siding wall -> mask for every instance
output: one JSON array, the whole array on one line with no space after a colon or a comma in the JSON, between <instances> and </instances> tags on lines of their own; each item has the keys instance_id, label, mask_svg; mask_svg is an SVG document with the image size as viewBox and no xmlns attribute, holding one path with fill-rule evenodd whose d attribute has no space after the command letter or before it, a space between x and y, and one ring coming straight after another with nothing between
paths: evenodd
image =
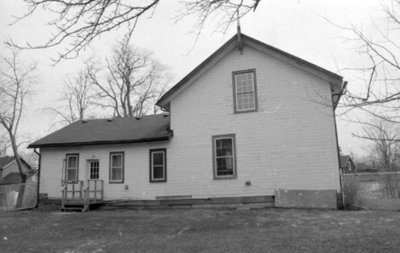
<instances>
[{"instance_id":1,"label":"siding wall","mask_svg":"<svg viewBox=\"0 0 400 253\"><path fill-rule=\"evenodd\" d=\"M195 197L210 197L272 195L275 189L322 190L339 190L338 163L332 106L326 106L322 103L331 103L330 84L293 66L246 47L242 56L236 49L216 64L204 75L175 97L171 103L171 127L174 131L174 137L168 142L141 144L88 147L70 149L42 149L41 193L48 193L50 197L60 197L61 191L60 185L62 161L67 153L80 153L80 179L85 178L87 159L100 158L100 179L105 179L105 198L110 199L152 199L157 196L178 195L191 195ZM237 154L237 179L213 180L212 143L212 135L235 134ZM258 112L234 114L233 103L232 71L256 68L258 103ZM149 148L167 148L167 183L149 183ZM125 151L125 182L121 184L108 184L109 168L109 151ZM251 181L251 186L246 186L245 181ZM127 184L129 189L124 189Z\"/></svg>"},{"instance_id":2,"label":"siding wall","mask_svg":"<svg viewBox=\"0 0 400 253\"><path fill-rule=\"evenodd\" d=\"M88 160L95 159L99 159L99 179L104 180L104 193L106 199L151 199L158 195L164 195L168 193L165 183L149 183L149 149L166 147L166 142L159 142L151 144L121 145L95 146L72 148L63 148L41 149L42 154L40 192L47 193L49 197L61 198L61 186L62 166L63 160L68 153L79 153L79 180L87 180L89 177ZM109 152L125 151L125 160L124 183L117 183L109 184ZM124 189L126 184L129 189Z\"/></svg>"},{"instance_id":3,"label":"siding wall","mask_svg":"<svg viewBox=\"0 0 400 253\"><path fill-rule=\"evenodd\" d=\"M177 175L190 173L187 179L193 191L207 195L273 194L275 188L312 190L329 189L339 189L338 168L338 160L332 107L323 105L330 102L331 95L329 83L293 66L247 47L242 56L236 49L211 68L209 72L173 99L171 103L172 125L175 135L171 143L171 153L182 158L189 157L190 159L175 160L170 158L170 167L175 169ZM213 180L212 167L211 135L236 134L238 179L229 180ZM256 68L258 100L258 112L235 114L233 104L232 71ZM251 186L244 186L247 180L251 180Z\"/></svg>"}]
</instances>

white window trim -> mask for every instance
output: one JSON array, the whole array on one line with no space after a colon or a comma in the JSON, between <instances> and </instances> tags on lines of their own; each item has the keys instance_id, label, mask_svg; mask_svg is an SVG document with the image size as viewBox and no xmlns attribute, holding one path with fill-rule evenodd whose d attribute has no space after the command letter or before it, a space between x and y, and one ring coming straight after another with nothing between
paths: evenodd
<instances>
[{"instance_id":1,"label":"white window trim","mask_svg":"<svg viewBox=\"0 0 400 253\"><path fill-rule=\"evenodd\" d=\"M150 150L150 182L165 182L166 180L166 150L164 149L162 150ZM154 154L158 154L156 153L162 153L163 155L163 164L161 165L155 165L153 163L154 159ZM163 177L161 178L154 178L154 168L155 166L157 167L161 167L162 165L163 170Z\"/></svg>"},{"instance_id":2,"label":"white window trim","mask_svg":"<svg viewBox=\"0 0 400 253\"><path fill-rule=\"evenodd\" d=\"M235 135L233 134L229 134L225 135L213 136L213 167L214 179L233 179L237 178L236 157L236 152ZM229 156L223 156L217 157L217 140L222 140L224 139L231 139L232 143L232 155L233 169L232 167L233 174L231 175L218 175L217 160L217 158L226 157L231 157Z\"/></svg>"}]
</instances>

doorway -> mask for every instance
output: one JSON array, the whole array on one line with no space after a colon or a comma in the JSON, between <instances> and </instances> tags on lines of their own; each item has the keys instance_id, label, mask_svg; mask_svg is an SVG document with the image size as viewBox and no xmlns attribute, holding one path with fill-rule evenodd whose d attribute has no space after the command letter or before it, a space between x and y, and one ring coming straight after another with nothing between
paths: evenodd
<instances>
[{"instance_id":1,"label":"doorway","mask_svg":"<svg viewBox=\"0 0 400 253\"><path fill-rule=\"evenodd\" d=\"M88 163L88 179L92 180L96 180L99 179L99 160L97 159L95 160L89 160Z\"/></svg>"}]
</instances>

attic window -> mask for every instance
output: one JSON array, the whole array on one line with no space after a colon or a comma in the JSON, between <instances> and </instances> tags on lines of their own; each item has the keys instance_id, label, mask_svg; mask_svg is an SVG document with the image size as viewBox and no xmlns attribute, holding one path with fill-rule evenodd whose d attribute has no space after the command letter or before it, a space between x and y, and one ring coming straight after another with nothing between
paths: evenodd
<instances>
[{"instance_id":1,"label":"attic window","mask_svg":"<svg viewBox=\"0 0 400 253\"><path fill-rule=\"evenodd\" d=\"M257 101L256 80L255 69L251 69L249 70L239 71L233 72L233 79L234 101L234 109L235 113L257 111Z\"/></svg>"}]
</instances>

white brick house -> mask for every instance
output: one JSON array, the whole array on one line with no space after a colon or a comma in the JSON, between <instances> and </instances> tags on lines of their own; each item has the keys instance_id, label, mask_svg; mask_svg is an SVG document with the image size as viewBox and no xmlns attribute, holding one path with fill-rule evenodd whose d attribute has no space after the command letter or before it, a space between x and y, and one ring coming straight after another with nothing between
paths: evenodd
<instances>
[{"instance_id":1,"label":"white brick house","mask_svg":"<svg viewBox=\"0 0 400 253\"><path fill-rule=\"evenodd\" d=\"M212 55L184 78L163 96L158 102L170 115L146 116L139 120L123 119L77 122L30 145L31 148L40 148L41 157L40 180L40 193L46 193L51 198L61 198L61 179L83 180L94 178L104 180L104 196L105 200L128 199L148 200L178 196L185 196L192 199L229 197L275 196L275 206L321 207L336 208L336 194L340 191L338 153L334 110L340 96L344 80L340 76L244 35L239 44L235 35ZM133 128L126 138L118 134L125 125ZM64 159L66 164L63 171L62 166ZM88 136L81 136L86 131Z\"/></svg>"}]
</instances>

